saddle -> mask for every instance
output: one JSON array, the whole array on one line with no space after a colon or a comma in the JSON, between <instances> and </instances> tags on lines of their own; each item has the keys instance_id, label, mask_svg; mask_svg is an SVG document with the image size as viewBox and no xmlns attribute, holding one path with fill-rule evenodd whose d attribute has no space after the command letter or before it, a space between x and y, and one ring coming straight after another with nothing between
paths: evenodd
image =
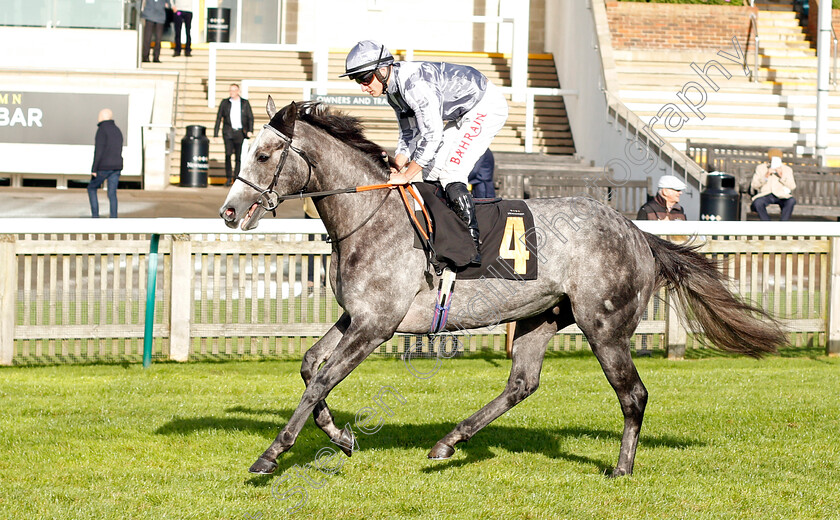
<instances>
[{"instance_id":1,"label":"saddle","mask_svg":"<svg viewBox=\"0 0 840 520\"><path fill-rule=\"evenodd\" d=\"M476 211L481 237L480 251L482 258L482 266L469 266L473 244L467 226L448 206L441 186L436 183L419 182L413 185L421 195L433 227L429 230L425 218L421 216L413 220L430 237L427 245L418 228L414 247L421 249L429 248L430 261L439 270L445 266L455 272L458 279L500 278L514 280L536 280L538 272L537 252L534 234L534 219L529 209L523 200L476 199Z\"/></svg>"}]
</instances>

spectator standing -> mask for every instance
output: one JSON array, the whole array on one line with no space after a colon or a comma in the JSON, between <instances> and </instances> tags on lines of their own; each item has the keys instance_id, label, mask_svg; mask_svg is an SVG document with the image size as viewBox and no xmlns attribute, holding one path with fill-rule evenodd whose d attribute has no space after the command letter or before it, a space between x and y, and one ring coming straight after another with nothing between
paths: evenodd
<instances>
[{"instance_id":1,"label":"spectator standing","mask_svg":"<svg viewBox=\"0 0 840 520\"><path fill-rule=\"evenodd\" d=\"M781 211L780 221L790 220L796 201L791 192L796 188L793 172L790 166L782 164L782 152L778 149L771 149L768 153L769 162L762 163L757 166L751 182L751 188L755 193L752 198L755 210L762 222L771 220L766 209L768 205L779 204Z\"/></svg>"},{"instance_id":2,"label":"spectator standing","mask_svg":"<svg viewBox=\"0 0 840 520\"><path fill-rule=\"evenodd\" d=\"M170 6L167 0L143 0L143 7L141 11L141 17L144 21L142 59L143 62L149 62L153 33L155 40L155 47L153 55L153 61L159 64L160 60L161 45L164 25L166 21L166 9Z\"/></svg>"},{"instance_id":3,"label":"spectator standing","mask_svg":"<svg viewBox=\"0 0 840 520\"><path fill-rule=\"evenodd\" d=\"M495 198L495 190L493 181L494 167L495 167L494 156L488 148L486 151L476 163L468 177L468 181L472 186L472 194L474 198L484 198L491 199Z\"/></svg>"},{"instance_id":4,"label":"spectator standing","mask_svg":"<svg viewBox=\"0 0 840 520\"><path fill-rule=\"evenodd\" d=\"M679 203L679 199L682 192L686 187L685 183L677 177L672 175L664 175L659 179L658 186L658 190L656 196L643 205L639 210L637 216L637 220L687 220L683 209Z\"/></svg>"},{"instance_id":5,"label":"spectator standing","mask_svg":"<svg viewBox=\"0 0 840 520\"><path fill-rule=\"evenodd\" d=\"M92 178L87 187L92 217L99 218L99 207L97 195L97 189L107 181L107 190L109 202L110 218L117 218L117 189L123 165L122 151L123 145L123 137L122 133L113 120L113 112L106 108L100 111L98 117L98 127L95 138L94 158L92 168Z\"/></svg>"},{"instance_id":6,"label":"spectator standing","mask_svg":"<svg viewBox=\"0 0 840 520\"><path fill-rule=\"evenodd\" d=\"M226 186L230 186L240 172L241 154L243 141L253 132L253 113L248 100L240 97L240 90L238 84L231 84L229 88L229 98L222 100L218 109L214 130L214 140L218 140L219 129L221 124L225 150ZM235 169L232 169L231 156L235 157Z\"/></svg>"},{"instance_id":7,"label":"spectator standing","mask_svg":"<svg viewBox=\"0 0 840 520\"><path fill-rule=\"evenodd\" d=\"M181 8L191 6L193 0L170 0L174 14L175 49L173 54L174 58L180 56L182 48L181 39L181 29L183 25L186 33L186 41L184 47L184 52L187 57L191 56L191 24L193 16L192 11Z\"/></svg>"}]
</instances>

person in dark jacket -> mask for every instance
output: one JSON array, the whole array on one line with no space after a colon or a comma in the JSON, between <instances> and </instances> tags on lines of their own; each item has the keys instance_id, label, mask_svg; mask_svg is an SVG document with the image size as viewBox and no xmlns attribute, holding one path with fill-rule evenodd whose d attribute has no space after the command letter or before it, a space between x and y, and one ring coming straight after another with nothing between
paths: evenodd
<instances>
[{"instance_id":1,"label":"person in dark jacket","mask_svg":"<svg viewBox=\"0 0 840 520\"><path fill-rule=\"evenodd\" d=\"M665 175L660 178L658 185L658 190L656 196L641 207L637 216L637 220L687 220L684 211L678 201L682 191L686 188L685 183L677 177L672 175Z\"/></svg>"},{"instance_id":2,"label":"person in dark jacket","mask_svg":"<svg viewBox=\"0 0 840 520\"><path fill-rule=\"evenodd\" d=\"M153 55L153 61L159 64L160 60L161 45L164 26L166 19L166 9L170 7L169 3L165 0L144 0L141 12L141 17L143 20L143 35L142 62L149 62L149 58L151 49L151 45L153 34L155 41L155 47Z\"/></svg>"},{"instance_id":3,"label":"person in dark jacket","mask_svg":"<svg viewBox=\"0 0 840 520\"><path fill-rule=\"evenodd\" d=\"M95 138L94 160L92 166L92 177L87 188L90 203L92 218L99 218L99 207L97 195L97 189L107 181L107 191L110 208L110 218L117 218L117 188L123 165L122 151L123 145L123 137L122 133L113 120L113 112L106 108L100 111L98 118L98 127Z\"/></svg>"},{"instance_id":4,"label":"person in dark jacket","mask_svg":"<svg viewBox=\"0 0 840 520\"><path fill-rule=\"evenodd\" d=\"M253 132L253 113L248 100L240 97L240 90L238 84L231 84L229 88L230 97L222 101L218 109L214 130L214 139L218 139L219 129L221 124L225 150L226 186L230 186L240 172L241 154L243 141ZM235 156L235 170L231 166L231 155Z\"/></svg>"},{"instance_id":5,"label":"person in dark jacket","mask_svg":"<svg viewBox=\"0 0 840 520\"><path fill-rule=\"evenodd\" d=\"M182 47L181 42L181 28L185 25L186 42L184 47L186 56L191 57L191 27L193 15L192 10L186 10L181 8L185 6L190 9L193 2L185 0L170 0L174 14L175 49L173 54L174 58L180 56Z\"/></svg>"}]
</instances>

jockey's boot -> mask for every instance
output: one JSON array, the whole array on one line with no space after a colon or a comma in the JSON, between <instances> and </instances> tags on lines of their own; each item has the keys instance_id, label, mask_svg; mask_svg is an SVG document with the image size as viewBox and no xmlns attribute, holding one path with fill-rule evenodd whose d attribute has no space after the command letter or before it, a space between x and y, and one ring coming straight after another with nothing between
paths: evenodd
<instances>
[{"instance_id":1,"label":"jockey's boot","mask_svg":"<svg viewBox=\"0 0 840 520\"><path fill-rule=\"evenodd\" d=\"M460 219L467 225L475 247L475 253L470 260L470 265L481 266L480 243L480 233L476 216L474 199L463 182L449 183L445 190L447 198L452 208Z\"/></svg>"}]
</instances>

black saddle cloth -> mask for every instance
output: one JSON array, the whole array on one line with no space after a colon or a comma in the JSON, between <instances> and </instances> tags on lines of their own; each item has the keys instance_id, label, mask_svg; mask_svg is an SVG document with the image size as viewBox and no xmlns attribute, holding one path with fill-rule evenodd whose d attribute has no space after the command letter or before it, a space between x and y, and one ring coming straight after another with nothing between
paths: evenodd
<instances>
[{"instance_id":1,"label":"black saddle cloth","mask_svg":"<svg viewBox=\"0 0 840 520\"><path fill-rule=\"evenodd\" d=\"M437 262L444 264L457 273L457 279L499 278L523 280L533 280L537 278L537 255L533 216L523 200L476 199L476 213L480 230L482 266L468 266L471 257L472 240L466 225L448 206L443 198L443 191L439 184L422 182L413 184L423 198L433 224L433 232L430 237ZM426 225L424 217L418 214L418 219L425 229ZM414 247L423 248L419 238Z\"/></svg>"}]
</instances>

